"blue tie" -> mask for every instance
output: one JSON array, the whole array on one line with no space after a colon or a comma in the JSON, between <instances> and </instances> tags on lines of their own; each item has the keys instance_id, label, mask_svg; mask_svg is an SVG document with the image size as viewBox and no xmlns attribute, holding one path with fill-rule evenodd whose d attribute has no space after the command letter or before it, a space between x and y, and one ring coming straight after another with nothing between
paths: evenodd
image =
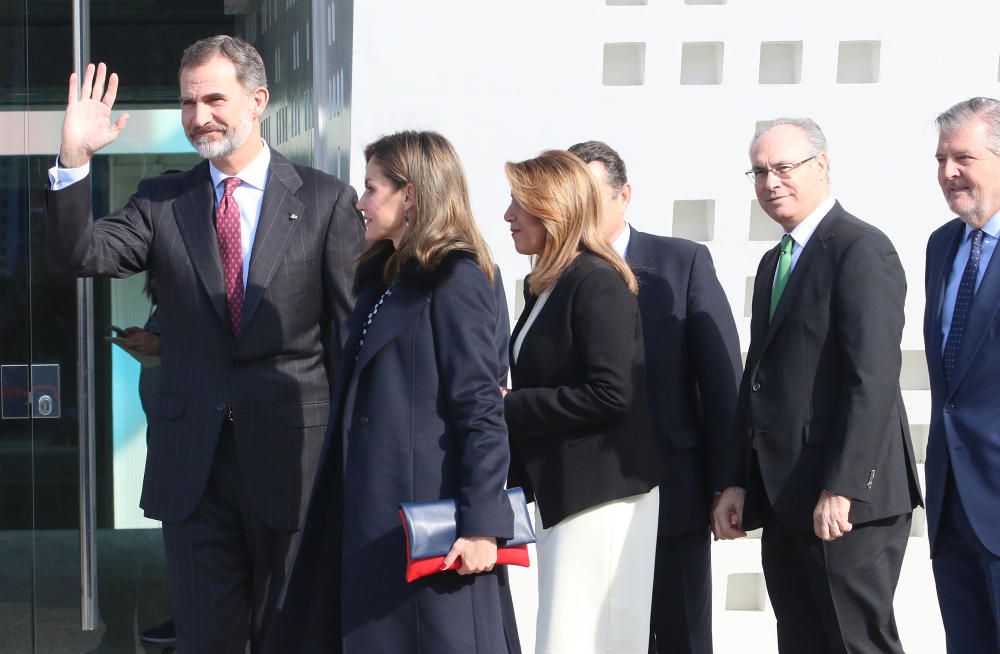
<instances>
[{"instance_id":1,"label":"blue tie","mask_svg":"<svg viewBox=\"0 0 1000 654\"><path fill-rule=\"evenodd\" d=\"M979 265L982 252L982 245L984 233L981 229L971 231L971 251L959 285L951 324L943 355L943 368L945 379L949 381L960 351L968 317L974 297Z\"/></svg>"}]
</instances>

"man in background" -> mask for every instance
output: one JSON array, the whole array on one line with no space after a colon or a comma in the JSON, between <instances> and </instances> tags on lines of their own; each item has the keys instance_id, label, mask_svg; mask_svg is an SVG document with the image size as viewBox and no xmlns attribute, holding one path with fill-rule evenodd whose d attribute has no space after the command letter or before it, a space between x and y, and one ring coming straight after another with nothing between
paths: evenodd
<instances>
[{"instance_id":1,"label":"man in background","mask_svg":"<svg viewBox=\"0 0 1000 654\"><path fill-rule=\"evenodd\" d=\"M1000 100L978 97L958 103L937 117L939 140L937 149L938 181L954 218L932 234L927 247L924 335L931 390L932 408L926 466L928 528L935 581L947 639L947 652L1000 652L1000 521L996 520L1000 503L1000 292L1000 264L995 253L1000 227Z\"/></svg>"},{"instance_id":2,"label":"man in background","mask_svg":"<svg viewBox=\"0 0 1000 654\"><path fill-rule=\"evenodd\" d=\"M650 654L701 654L712 653L711 604L711 544L709 521L714 490L721 490L718 464L729 459L721 453L728 445L736 401L740 366L738 334L728 301L717 277L708 248L684 239L656 236L635 230L624 219L632 195L624 162L616 151L601 141L587 141L568 149L587 163L596 178L602 198L602 231L607 241L629 262L639 282L638 300L645 342L649 400L653 426L661 451L665 473L660 483L660 510L652 604Z\"/></svg>"}]
</instances>

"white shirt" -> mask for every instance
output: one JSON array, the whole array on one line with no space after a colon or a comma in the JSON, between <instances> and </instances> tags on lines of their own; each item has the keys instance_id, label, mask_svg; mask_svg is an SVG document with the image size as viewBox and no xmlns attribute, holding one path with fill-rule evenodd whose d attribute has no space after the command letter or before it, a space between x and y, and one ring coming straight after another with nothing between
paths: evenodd
<instances>
[{"instance_id":1,"label":"white shirt","mask_svg":"<svg viewBox=\"0 0 1000 654\"><path fill-rule=\"evenodd\" d=\"M258 225L263 196L271 157L269 146L265 142L261 152L249 165L235 175L243 181L233 194L241 213L241 245L243 265L242 273L244 289L247 285L252 247ZM90 172L90 163L74 168L60 168L57 158L56 165L48 170L51 190L59 190L69 186L85 178ZM230 176L220 172L211 161L209 167L215 193L216 207L223 196L224 190L223 181Z\"/></svg>"},{"instance_id":2,"label":"white shirt","mask_svg":"<svg viewBox=\"0 0 1000 654\"><path fill-rule=\"evenodd\" d=\"M241 171L232 176L238 177L243 181L234 191L233 196L240 208L241 220L241 247L243 258L243 284L246 288L251 260L252 246L259 222L260 211L271 157L269 148L265 142L265 146L257 157ZM218 170L214 164L210 162L210 173L215 191L216 207L225 193L223 181L230 176Z\"/></svg>"},{"instance_id":3,"label":"white shirt","mask_svg":"<svg viewBox=\"0 0 1000 654\"><path fill-rule=\"evenodd\" d=\"M526 320L515 341L513 348L513 355L515 364L518 358L520 349L524 339L541 310L544 305L551 294L551 288L540 294L537 298Z\"/></svg>"},{"instance_id":4,"label":"white shirt","mask_svg":"<svg viewBox=\"0 0 1000 654\"><path fill-rule=\"evenodd\" d=\"M629 224L626 221L624 228L612 245L613 248L623 259L626 258L627 249L630 239L630 235L631 229Z\"/></svg>"},{"instance_id":5,"label":"white shirt","mask_svg":"<svg viewBox=\"0 0 1000 654\"><path fill-rule=\"evenodd\" d=\"M818 206L790 232L786 232L793 240L790 269L788 274L792 272L803 250L814 232L826 215L834 206L836 200L832 195L818 205ZM777 268L775 274L775 280L777 275Z\"/></svg>"}]
</instances>

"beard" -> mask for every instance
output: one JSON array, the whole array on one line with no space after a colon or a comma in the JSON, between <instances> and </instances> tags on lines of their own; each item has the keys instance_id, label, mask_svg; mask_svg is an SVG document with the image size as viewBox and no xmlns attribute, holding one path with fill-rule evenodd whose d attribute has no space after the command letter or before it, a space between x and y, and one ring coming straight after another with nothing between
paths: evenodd
<instances>
[{"instance_id":1,"label":"beard","mask_svg":"<svg viewBox=\"0 0 1000 654\"><path fill-rule=\"evenodd\" d=\"M189 141L202 158L211 160L224 159L231 155L245 143L250 135L253 124L251 112L248 110L238 124L230 126L225 126L214 123L202 126L187 133ZM220 133L221 137L214 139L209 136L214 133Z\"/></svg>"},{"instance_id":2,"label":"beard","mask_svg":"<svg viewBox=\"0 0 1000 654\"><path fill-rule=\"evenodd\" d=\"M970 190L967 198L957 199L948 198L949 208L965 222L974 228L981 228L993 216L987 207L987 203L978 190Z\"/></svg>"}]
</instances>

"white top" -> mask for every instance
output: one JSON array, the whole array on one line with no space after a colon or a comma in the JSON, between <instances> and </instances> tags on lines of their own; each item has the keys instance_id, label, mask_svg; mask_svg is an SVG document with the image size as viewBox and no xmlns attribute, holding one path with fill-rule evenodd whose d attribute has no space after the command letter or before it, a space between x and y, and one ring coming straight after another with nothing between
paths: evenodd
<instances>
[{"instance_id":1,"label":"white top","mask_svg":"<svg viewBox=\"0 0 1000 654\"><path fill-rule=\"evenodd\" d=\"M256 233L271 156L269 146L265 143L261 153L245 168L236 174L242 181L233 194L241 213L241 245L243 265L242 273L244 289L247 283L253 241ZM90 172L90 163L74 168L64 168L60 166L57 158L56 165L48 170L51 190L60 190L84 179ZM216 206L222 198L224 191L223 180L230 176L223 173L210 161L210 173L215 191Z\"/></svg>"},{"instance_id":2,"label":"white top","mask_svg":"<svg viewBox=\"0 0 1000 654\"><path fill-rule=\"evenodd\" d=\"M542 308L551 294L550 288L539 295L515 341L513 348L513 353L514 363L517 362L518 357L521 346L525 337Z\"/></svg>"}]
</instances>

